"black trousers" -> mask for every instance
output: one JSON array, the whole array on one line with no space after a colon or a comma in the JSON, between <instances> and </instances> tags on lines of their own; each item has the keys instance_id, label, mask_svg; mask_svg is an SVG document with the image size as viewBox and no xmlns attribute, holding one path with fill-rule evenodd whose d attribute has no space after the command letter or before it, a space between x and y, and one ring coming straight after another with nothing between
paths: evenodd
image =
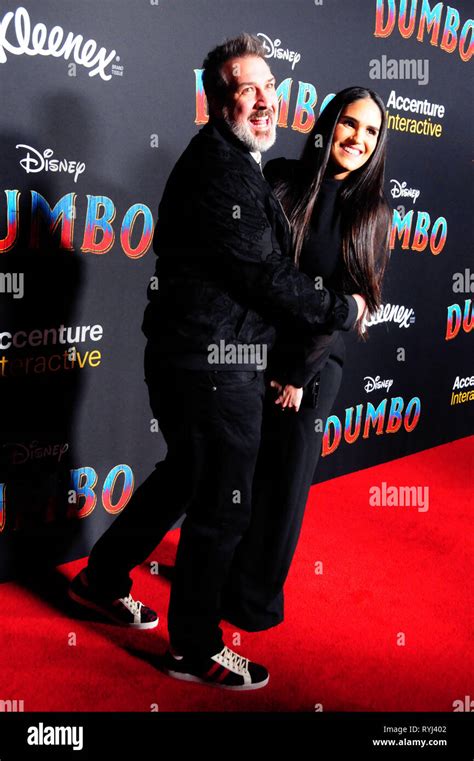
<instances>
[{"instance_id":1,"label":"black trousers","mask_svg":"<svg viewBox=\"0 0 474 761\"><path fill-rule=\"evenodd\" d=\"M319 385L310 384L305 389L302 405L297 413L291 410L283 410L273 403L277 395L269 388L265 398L261 446L254 479L252 516L250 525L235 553L230 574L223 592L223 617L235 625L248 631L263 630L279 624L284 618L283 588L299 538L307 499L320 454L324 425L336 398L342 378L343 354L335 350L319 373Z\"/></svg>"},{"instance_id":2,"label":"black trousers","mask_svg":"<svg viewBox=\"0 0 474 761\"><path fill-rule=\"evenodd\" d=\"M206 658L222 649L221 610L221 593L230 569L235 550L250 522L252 484L260 442L264 392L263 373L255 371L212 371L160 368L149 344L145 353L145 374L153 413L158 422L168 448L166 457L134 494L126 507L92 549L88 566L89 579L99 594L108 599L126 596L131 588L130 570L144 561L179 517L187 513L182 527L172 585L168 619L170 642L185 655L197 659Z\"/></svg>"}]
</instances>

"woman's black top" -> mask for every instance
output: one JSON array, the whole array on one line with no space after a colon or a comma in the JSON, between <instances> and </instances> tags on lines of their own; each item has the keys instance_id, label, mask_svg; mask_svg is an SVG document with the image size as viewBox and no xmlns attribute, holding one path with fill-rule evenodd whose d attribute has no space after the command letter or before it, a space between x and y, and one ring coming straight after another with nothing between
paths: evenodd
<instances>
[{"instance_id":1,"label":"woman's black top","mask_svg":"<svg viewBox=\"0 0 474 761\"><path fill-rule=\"evenodd\" d=\"M344 181L324 177L311 219L311 225L301 250L299 269L313 279L319 277L323 278L322 286L342 293L347 280L342 252L340 211L338 201L338 196ZM339 331L325 332L310 336L300 327L295 326L293 330L289 329L279 330L276 343L270 359L270 373L283 384L289 383L297 387L304 386L324 365L330 353L337 354L343 362L345 352L344 343ZM264 169L264 175L273 188L282 180L291 182L298 170L299 161L280 158L268 162Z\"/></svg>"}]
</instances>

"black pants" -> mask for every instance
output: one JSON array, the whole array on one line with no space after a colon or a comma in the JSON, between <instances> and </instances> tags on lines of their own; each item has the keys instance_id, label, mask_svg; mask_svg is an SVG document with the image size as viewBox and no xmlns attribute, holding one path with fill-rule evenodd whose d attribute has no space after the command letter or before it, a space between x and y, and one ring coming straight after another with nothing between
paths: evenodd
<instances>
[{"instance_id":1,"label":"black pants","mask_svg":"<svg viewBox=\"0 0 474 761\"><path fill-rule=\"evenodd\" d=\"M311 383L305 390L303 402L298 413L291 410L282 411L274 402L276 395L272 389L268 390L265 399L261 446L253 485L253 505L251 523L235 554L231 570L223 595L223 617L235 625L248 631L263 630L279 624L284 618L283 588L298 541L307 500L321 449L323 432L316 430L315 420L320 419L323 427L334 403L342 378L343 356L336 351L320 371L319 384L312 395Z\"/></svg>"},{"instance_id":2,"label":"black pants","mask_svg":"<svg viewBox=\"0 0 474 761\"><path fill-rule=\"evenodd\" d=\"M179 369L163 369L158 366L150 345L145 352L145 372L152 409L168 447L167 456L134 494L126 507L92 549L88 567L90 581L101 595L109 599L126 596L131 588L130 570L144 561L179 517L187 512L182 526L171 593L168 621L170 640L174 647L190 657L200 659L217 653L223 646L220 618L221 592L227 578L235 550L250 522L252 484L260 441L264 391L263 373L254 371L231 371L213 372Z\"/></svg>"}]
</instances>

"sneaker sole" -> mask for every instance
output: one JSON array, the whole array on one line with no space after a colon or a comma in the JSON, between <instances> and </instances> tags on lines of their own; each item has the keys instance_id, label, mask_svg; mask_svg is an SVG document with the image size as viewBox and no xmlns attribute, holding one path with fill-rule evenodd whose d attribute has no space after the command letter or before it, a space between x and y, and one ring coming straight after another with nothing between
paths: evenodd
<instances>
[{"instance_id":1,"label":"sneaker sole","mask_svg":"<svg viewBox=\"0 0 474 761\"><path fill-rule=\"evenodd\" d=\"M226 685L221 683L209 681L192 674L179 672L166 668L162 668L163 672L169 676L176 679L188 682L194 682L208 686L235 691L245 691L256 690L265 687L269 681L269 674L265 681L250 684L238 685Z\"/></svg>"},{"instance_id":2,"label":"sneaker sole","mask_svg":"<svg viewBox=\"0 0 474 761\"><path fill-rule=\"evenodd\" d=\"M98 613L103 617L119 626L125 628L144 629L152 629L157 627L159 622L159 618L152 622L138 623L125 623L98 605L91 601L81 597L71 589L68 589L68 595L70 599L82 606Z\"/></svg>"}]
</instances>

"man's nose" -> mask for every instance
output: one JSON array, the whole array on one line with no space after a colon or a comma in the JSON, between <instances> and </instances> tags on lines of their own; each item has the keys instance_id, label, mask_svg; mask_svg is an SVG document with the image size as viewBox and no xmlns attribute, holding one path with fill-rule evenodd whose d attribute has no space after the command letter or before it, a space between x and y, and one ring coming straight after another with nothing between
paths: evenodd
<instances>
[{"instance_id":1,"label":"man's nose","mask_svg":"<svg viewBox=\"0 0 474 761\"><path fill-rule=\"evenodd\" d=\"M257 92L255 106L257 108L268 108L270 102L270 98L269 94L262 90L258 90Z\"/></svg>"}]
</instances>

